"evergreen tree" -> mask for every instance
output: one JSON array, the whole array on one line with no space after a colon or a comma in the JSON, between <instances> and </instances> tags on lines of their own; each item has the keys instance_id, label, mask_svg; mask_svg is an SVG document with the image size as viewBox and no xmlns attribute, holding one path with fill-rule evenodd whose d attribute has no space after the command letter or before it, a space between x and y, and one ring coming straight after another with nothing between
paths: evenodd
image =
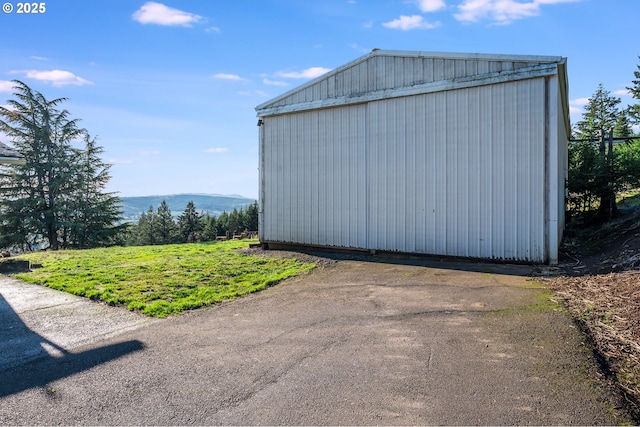
<instances>
[{"instance_id":1,"label":"evergreen tree","mask_svg":"<svg viewBox=\"0 0 640 427\"><path fill-rule=\"evenodd\" d=\"M215 215L206 214L203 220L204 224L202 235L202 241L215 241L217 236L217 223Z\"/></svg>"},{"instance_id":2,"label":"evergreen tree","mask_svg":"<svg viewBox=\"0 0 640 427\"><path fill-rule=\"evenodd\" d=\"M615 124L613 128L613 133L614 137L633 137L633 132L632 127L630 119L629 110L622 110L618 116Z\"/></svg>"},{"instance_id":3,"label":"evergreen tree","mask_svg":"<svg viewBox=\"0 0 640 427\"><path fill-rule=\"evenodd\" d=\"M246 218L246 223L248 231L258 231L258 202L254 201L252 204L247 207L246 212L247 220Z\"/></svg>"},{"instance_id":4,"label":"evergreen tree","mask_svg":"<svg viewBox=\"0 0 640 427\"><path fill-rule=\"evenodd\" d=\"M576 124L577 138L598 141L601 134L603 135L614 128L619 118L620 112L618 106L621 102L620 98L612 96L610 92L604 89L603 85L600 83L594 95L588 99L583 115L583 119Z\"/></svg>"},{"instance_id":5,"label":"evergreen tree","mask_svg":"<svg viewBox=\"0 0 640 427\"><path fill-rule=\"evenodd\" d=\"M194 242L199 241L201 233L203 229L202 216L196 209L193 201L189 201L183 213L178 217L178 227L180 232L180 236L183 242Z\"/></svg>"},{"instance_id":6,"label":"evergreen tree","mask_svg":"<svg viewBox=\"0 0 640 427\"><path fill-rule=\"evenodd\" d=\"M594 95L588 100L582 120L576 124L577 133L579 138L598 142L598 158L594 163L589 165L595 173L592 185L592 192L599 200L598 215L602 218L609 218L617 212L615 196L619 188L620 182L615 163L615 157L612 147L607 148L605 136L615 128L620 119L621 112L617 106L621 102L620 98L615 97L600 84Z\"/></svg>"},{"instance_id":7,"label":"evergreen tree","mask_svg":"<svg viewBox=\"0 0 640 427\"><path fill-rule=\"evenodd\" d=\"M632 86L626 88L631 94L636 101L637 102L629 107L628 112L632 121L636 124L640 124L640 64L639 64L636 71L633 73L635 78L632 81ZM638 58L640 59L640 55Z\"/></svg>"},{"instance_id":8,"label":"evergreen tree","mask_svg":"<svg viewBox=\"0 0 640 427\"><path fill-rule=\"evenodd\" d=\"M585 141L578 141L570 144L568 148L568 182L567 187L569 195L569 209L577 211L586 212L590 211L596 200L597 196L594 190L595 186L596 171L599 167L599 160L597 148L593 143Z\"/></svg>"},{"instance_id":9,"label":"evergreen tree","mask_svg":"<svg viewBox=\"0 0 640 427\"><path fill-rule=\"evenodd\" d=\"M228 234L229 227L228 226L229 220L229 216L227 212L223 210L223 213L217 218L216 223L216 231L218 236L224 236Z\"/></svg>"},{"instance_id":10,"label":"evergreen tree","mask_svg":"<svg viewBox=\"0 0 640 427\"><path fill-rule=\"evenodd\" d=\"M232 212L228 216L227 229L231 235L237 234L243 231L244 229L241 212L235 207Z\"/></svg>"},{"instance_id":11,"label":"evergreen tree","mask_svg":"<svg viewBox=\"0 0 640 427\"><path fill-rule=\"evenodd\" d=\"M73 148L71 143L87 134L86 130L77 126L77 119L69 119L69 111L57 109L66 98L47 100L41 93L31 90L25 83L15 80L15 98L8 101L8 107L0 106L0 130L11 138L15 148L25 159L25 165L7 165L2 168L0 177L0 245L5 246L17 245L25 248L48 247L55 250L62 245L93 246L109 241L118 230L114 225L119 218L117 198L113 194L101 193L109 178L106 166L97 158L101 151L90 138L86 137L87 148L83 151ZM88 185L92 178L98 182ZM77 221L88 221L84 225ZM104 212L97 213L102 208Z\"/></svg>"},{"instance_id":12,"label":"evergreen tree","mask_svg":"<svg viewBox=\"0 0 640 427\"><path fill-rule=\"evenodd\" d=\"M77 152L73 162L78 166L73 185L75 190L68 199L71 211L65 222L69 224L70 232L68 246L78 248L85 248L103 246L115 243L116 236L123 231L124 225L116 225L122 217L121 200L113 193L104 192L110 178L109 170L111 165L104 164L100 156L104 150L96 144L95 139L91 139L87 133L85 139L85 149Z\"/></svg>"},{"instance_id":13,"label":"evergreen tree","mask_svg":"<svg viewBox=\"0 0 640 427\"><path fill-rule=\"evenodd\" d=\"M177 227L168 205L164 199L158 208L156 216L157 242L159 244L167 244L174 243L176 239Z\"/></svg>"},{"instance_id":14,"label":"evergreen tree","mask_svg":"<svg viewBox=\"0 0 640 427\"><path fill-rule=\"evenodd\" d=\"M134 246L147 245L146 240L144 230L149 227L148 223L147 214L146 212L142 212L137 222L131 227L130 231L129 240L129 244Z\"/></svg>"},{"instance_id":15,"label":"evergreen tree","mask_svg":"<svg viewBox=\"0 0 640 427\"><path fill-rule=\"evenodd\" d=\"M156 245L158 240L157 236L156 223L157 223L156 216L154 209L151 204L146 213L142 213L137 225L137 229L136 231L137 237L135 240L138 245Z\"/></svg>"}]
</instances>

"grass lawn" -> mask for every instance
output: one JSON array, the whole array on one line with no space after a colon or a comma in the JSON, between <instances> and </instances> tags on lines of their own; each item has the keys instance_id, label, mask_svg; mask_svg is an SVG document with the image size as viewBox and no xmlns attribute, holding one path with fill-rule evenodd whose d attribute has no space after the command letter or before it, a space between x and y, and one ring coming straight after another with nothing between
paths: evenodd
<instances>
[{"instance_id":1,"label":"grass lawn","mask_svg":"<svg viewBox=\"0 0 640 427\"><path fill-rule=\"evenodd\" d=\"M130 310L138 310L149 316L162 317L209 305L261 290L284 279L310 271L316 265L292 259L246 255L238 253L236 249L248 247L250 240L156 246L98 248L100 249L39 252L19 257L43 266L31 272L15 275L21 280L42 285L113 305L124 305Z\"/></svg>"}]
</instances>

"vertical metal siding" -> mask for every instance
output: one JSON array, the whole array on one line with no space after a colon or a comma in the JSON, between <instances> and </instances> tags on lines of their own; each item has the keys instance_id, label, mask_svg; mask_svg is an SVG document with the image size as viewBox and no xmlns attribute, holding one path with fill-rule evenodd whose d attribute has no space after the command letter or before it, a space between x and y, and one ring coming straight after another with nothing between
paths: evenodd
<instances>
[{"instance_id":1,"label":"vertical metal siding","mask_svg":"<svg viewBox=\"0 0 640 427\"><path fill-rule=\"evenodd\" d=\"M562 97L560 95L560 81L556 76L547 80L549 96L548 119L549 135L556 139L556 144L549 147L548 188L548 221L547 230L549 237L549 261L556 264L558 260L558 247L563 235L566 203L565 198L565 183L567 178L568 168L567 137L568 131L563 113Z\"/></svg>"},{"instance_id":2,"label":"vertical metal siding","mask_svg":"<svg viewBox=\"0 0 640 427\"><path fill-rule=\"evenodd\" d=\"M473 76L479 74L510 70L541 64L537 61L523 62L516 62L505 60L478 60L391 56L374 56L345 70L336 75L332 75L281 100L276 105L280 106L312 101L322 99L339 97L386 89L409 86L442 80Z\"/></svg>"},{"instance_id":3,"label":"vertical metal siding","mask_svg":"<svg viewBox=\"0 0 640 427\"><path fill-rule=\"evenodd\" d=\"M292 115L273 116L265 119L263 129L265 141L263 149L264 163L264 187L262 204L264 208L262 237L264 241L293 242L305 244L350 247L366 247L366 216L365 185L361 178L365 173L365 106L353 106L348 108L322 110Z\"/></svg>"},{"instance_id":4,"label":"vertical metal siding","mask_svg":"<svg viewBox=\"0 0 640 427\"><path fill-rule=\"evenodd\" d=\"M372 249L461 256L544 261L544 178L544 135L541 126L544 100L543 79L504 84L372 102L369 106L369 157L370 183L369 202L371 235L369 242Z\"/></svg>"},{"instance_id":5,"label":"vertical metal siding","mask_svg":"<svg viewBox=\"0 0 640 427\"><path fill-rule=\"evenodd\" d=\"M551 77L545 89L545 78L538 78L369 102L361 104L266 117L261 132L261 238L265 241L489 258L542 262L557 255L557 248L549 253L549 233L558 241L562 237L564 206L564 180L566 176L566 135L557 78ZM365 61L293 94L278 103L287 104L473 75L535 65L527 62L379 56ZM546 157L545 144L554 152L555 160ZM548 191L553 203L544 198Z\"/></svg>"}]
</instances>

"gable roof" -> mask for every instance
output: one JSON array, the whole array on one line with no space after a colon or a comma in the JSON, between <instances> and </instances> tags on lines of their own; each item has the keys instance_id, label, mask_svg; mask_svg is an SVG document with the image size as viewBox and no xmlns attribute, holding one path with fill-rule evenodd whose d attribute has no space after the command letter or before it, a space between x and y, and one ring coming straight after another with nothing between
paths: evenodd
<instances>
[{"instance_id":1,"label":"gable roof","mask_svg":"<svg viewBox=\"0 0 640 427\"><path fill-rule=\"evenodd\" d=\"M566 58L557 56L516 55L468 53L454 53L384 50L375 49L369 53L291 90L256 107L257 115L262 117L271 115L365 102L373 100L489 84L529 78L558 75L560 82L563 99L567 100ZM568 119L568 101L562 101L567 104L566 113Z\"/></svg>"}]
</instances>

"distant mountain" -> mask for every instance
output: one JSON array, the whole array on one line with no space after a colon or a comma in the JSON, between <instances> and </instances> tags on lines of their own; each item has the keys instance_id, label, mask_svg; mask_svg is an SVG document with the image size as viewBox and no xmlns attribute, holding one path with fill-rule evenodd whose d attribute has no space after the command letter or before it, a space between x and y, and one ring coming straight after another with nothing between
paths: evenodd
<instances>
[{"instance_id":1,"label":"distant mountain","mask_svg":"<svg viewBox=\"0 0 640 427\"><path fill-rule=\"evenodd\" d=\"M235 208L245 208L256 200L237 195L178 194L176 195L167 195L132 197L120 197L123 203L124 219L128 221L137 221L140 217L141 213L146 212L152 205L155 211L164 199L172 211L172 215L176 218L183 212L189 201L193 201L197 210L201 212L207 212L213 215L218 215L224 211L231 212Z\"/></svg>"}]
</instances>

